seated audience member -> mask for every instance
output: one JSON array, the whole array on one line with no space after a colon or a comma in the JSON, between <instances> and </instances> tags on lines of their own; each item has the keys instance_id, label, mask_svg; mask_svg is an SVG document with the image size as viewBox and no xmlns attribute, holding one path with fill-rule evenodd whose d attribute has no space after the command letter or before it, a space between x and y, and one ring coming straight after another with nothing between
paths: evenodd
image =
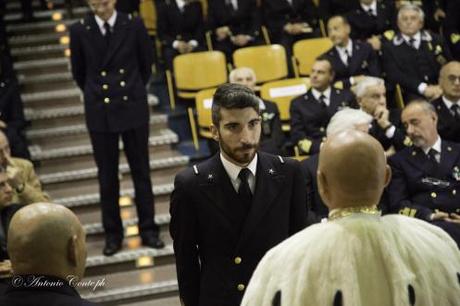
<instances>
[{"instance_id":1,"label":"seated audience member","mask_svg":"<svg viewBox=\"0 0 460 306\"><path fill-rule=\"evenodd\" d=\"M196 0L170 0L168 1L159 1L157 7L158 20L157 23L157 33L162 46L163 56L168 69L172 69L174 57L180 54L184 54L197 51L202 51L207 50L204 41L205 31L205 26L202 11L202 7L200 1Z\"/></svg>"},{"instance_id":2,"label":"seated audience member","mask_svg":"<svg viewBox=\"0 0 460 306\"><path fill-rule=\"evenodd\" d=\"M30 159L30 154L28 150L27 142L24 136L23 131L26 125L26 121L24 116L23 105L20 95L18 83L13 68L13 64L6 45L0 45L0 128L4 130L11 144L12 155L18 157Z\"/></svg>"},{"instance_id":3,"label":"seated audience member","mask_svg":"<svg viewBox=\"0 0 460 306\"><path fill-rule=\"evenodd\" d=\"M391 212L399 213L424 220L441 227L449 233L460 247L460 145L441 139L437 130L438 117L432 104L419 100L414 100L403 109L402 116L402 121L407 131L407 135L411 138L413 145L392 156L389 160L393 173L393 177L387 191L389 207Z\"/></svg>"},{"instance_id":4,"label":"seated audience member","mask_svg":"<svg viewBox=\"0 0 460 306\"><path fill-rule=\"evenodd\" d=\"M332 85L334 78L334 70L329 60L320 56L313 64L310 79L311 87L306 94L293 99L290 107L291 127L291 138L293 143L298 145L302 154L314 154L318 152L321 143L326 134L326 128L330 119L340 108L349 107L354 107L355 103L353 95L350 91L333 88Z\"/></svg>"},{"instance_id":5,"label":"seated audience member","mask_svg":"<svg viewBox=\"0 0 460 306\"><path fill-rule=\"evenodd\" d=\"M4 168L0 165L0 207L2 208L0 212L0 261L8 258L7 249L7 243L6 234L8 230L9 223L13 214L18 210L20 206L12 204L13 194L13 190L8 181L8 177Z\"/></svg>"},{"instance_id":6,"label":"seated audience member","mask_svg":"<svg viewBox=\"0 0 460 306\"><path fill-rule=\"evenodd\" d=\"M446 16L444 21L443 30L444 36L448 43L453 56L456 60L460 60L460 18L458 18L458 12L460 12L460 0L449 0L446 4Z\"/></svg>"},{"instance_id":7,"label":"seated audience member","mask_svg":"<svg viewBox=\"0 0 460 306\"><path fill-rule=\"evenodd\" d=\"M8 181L13 190L13 196L12 203L16 203L21 205L25 205L37 202L49 201L49 196L43 192L39 179L34 170L33 164L29 161L24 159L12 157L11 154L9 144L5 134L0 131L0 166L7 170L8 177ZM3 208L0 204L0 211Z\"/></svg>"},{"instance_id":8,"label":"seated audience member","mask_svg":"<svg viewBox=\"0 0 460 306\"><path fill-rule=\"evenodd\" d=\"M366 75L375 76L380 76L380 69L376 53L368 43L356 40L352 40L349 35L351 30L350 25L344 16L334 16L329 19L327 25L329 38L333 41L334 46L323 55L328 58L332 65L335 72L335 81L341 81L346 89L355 84Z\"/></svg>"},{"instance_id":9,"label":"seated audience member","mask_svg":"<svg viewBox=\"0 0 460 306\"><path fill-rule=\"evenodd\" d=\"M422 96L429 100L437 99L441 94L441 89L437 85L439 73L441 66L451 60L451 55L446 45L440 36L429 32L423 29L424 15L423 11L417 6L413 5L403 5L399 10L397 17L397 25L400 32L387 32L385 36L389 40L385 40L382 47L383 57L383 66L387 80L394 85L399 83L407 100Z\"/></svg>"},{"instance_id":10,"label":"seated audience member","mask_svg":"<svg viewBox=\"0 0 460 306\"><path fill-rule=\"evenodd\" d=\"M264 20L269 32L271 43L284 45L288 58L290 62L292 46L296 41L307 38L311 38L319 35L317 25L316 8L311 0L271 0L262 2L262 10L264 14Z\"/></svg>"},{"instance_id":11,"label":"seated audience member","mask_svg":"<svg viewBox=\"0 0 460 306\"><path fill-rule=\"evenodd\" d=\"M439 84L443 92L442 96L434 101L432 103L435 108L438 115L438 132L442 139L455 142L460 142L460 62L456 61L452 61L441 68L439 80Z\"/></svg>"},{"instance_id":12,"label":"seated audience member","mask_svg":"<svg viewBox=\"0 0 460 306\"><path fill-rule=\"evenodd\" d=\"M318 183L321 196L330 210L328 221L310 226L268 251L255 270L243 297L242 306L303 306L307 305L382 306L425 306L432 305L455 306L460 300L459 280L460 262L460 253L454 241L442 230L423 221L398 215L381 216L377 206L383 190L391 176L381 145L372 137L362 132L349 130L335 135L327 140L322 149L319 162Z\"/></svg>"},{"instance_id":13,"label":"seated audience member","mask_svg":"<svg viewBox=\"0 0 460 306\"><path fill-rule=\"evenodd\" d=\"M355 9L359 8L359 0L351 0L347 1L339 0L319 0L319 15L324 21L328 20L331 16L338 15L343 15L347 14L351 12Z\"/></svg>"},{"instance_id":14,"label":"seated audience member","mask_svg":"<svg viewBox=\"0 0 460 306\"><path fill-rule=\"evenodd\" d=\"M309 210L308 215L310 223L317 223L328 216L328 209L323 202L318 192L317 177L319 154L315 154L306 159L301 162L301 167L305 177L306 177L307 195L307 206ZM327 137L329 137L345 130L359 130L368 133L373 117L361 110L348 108L346 108L339 111L331 118L326 131Z\"/></svg>"},{"instance_id":15,"label":"seated audience member","mask_svg":"<svg viewBox=\"0 0 460 306\"><path fill-rule=\"evenodd\" d=\"M446 16L446 9L445 11L446 4L452 0L396 0L395 3L396 8L398 9L405 4L410 4L415 5L421 8L425 15L425 27L430 30L434 32L439 32L439 28L443 20Z\"/></svg>"},{"instance_id":16,"label":"seated audience member","mask_svg":"<svg viewBox=\"0 0 460 306\"><path fill-rule=\"evenodd\" d=\"M260 11L255 0L210 0L208 3L208 21L209 27L212 32L212 37L213 49L222 51L227 55L227 60L231 62L233 51L239 48L249 46L256 44L260 37L261 17Z\"/></svg>"},{"instance_id":17,"label":"seated audience member","mask_svg":"<svg viewBox=\"0 0 460 306\"><path fill-rule=\"evenodd\" d=\"M265 100L259 99L259 111L262 119L261 126L261 132L260 151L261 151L277 155L284 155L284 145L285 139L282 128L279 111L277 106L275 103ZM254 71L250 68L242 67L233 70L229 76L230 83L234 83L247 86L254 91L256 83L256 77Z\"/></svg>"},{"instance_id":18,"label":"seated audience member","mask_svg":"<svg viewBox=\"0 0 460 306\"><path fill-rule=\"evenodd\" d=\"M89 306L94 304L81 299L77 291L71 285L82 279L84 273L86 258L85 233L77 217L68 209L60 205L45 203L37 203L25 207L18 211L11 220L8 236L8 250L14 275L14 280L0 298L0 305L18 306L22 305L47 306L56 306L60 305L73 306Z\"/></svg>"},{"instance_id":19,"label":"seated audience member","mask_svg":"<svg viewBox=\"0 0 460 306\"><path fill-rule=\"evenodd\" d=\"M361 109L372 116L374 119L372 122L369 134L375 137L382 145L389 155L396 150L397 151L404 149L406 145L410 145L410 139L406 137L405 131L400 120L400 109L388 109L386 101L386 90L384 81L382 79L373 77L366 77L358 83L355 89L355 93L357 101Z\"/></svg>"},{"instance_id":20,"label":"seated audience member","mask_svg":"<svg viewBox=\"0 0 460 306\"><path fill-rule=\"evenodd\" d=\"M394 28L395 24L395 11L394 4L389 1L381 0L359 0L359 7L352 11L346 15L351 27L351 36L352 38L366 41L371 44L374 50L380 50L381 45L380 38L385 31Z\"/></svg>"}]
</instances>

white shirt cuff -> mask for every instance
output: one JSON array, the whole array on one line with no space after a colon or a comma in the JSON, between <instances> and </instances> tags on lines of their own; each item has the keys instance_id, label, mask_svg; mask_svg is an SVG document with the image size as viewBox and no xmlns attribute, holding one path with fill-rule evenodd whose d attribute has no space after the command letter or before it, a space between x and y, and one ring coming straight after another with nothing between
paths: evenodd
<instances>
[{"instance_id":1,"label":"white shirt cuff","mask_svg":"<svg viewBox=\"0 0 460 306\"><path fill-rule=\"evenodd\" d=\"M174 40L173 44L172 45L173 48L176 49L178 48L179 42L178 40Z\"/></svg>"},{"instance_id":2,"label":"white shirt cuff","mask_svg":"<svg viewBox=\"0 0 460 306\"><path fill-rule=\"evenodd\" d=\"M385 135L388 139L392 139L395 133L396 128L395 127L393 124L392 126L385 131Z\"/></svg>"},{"instance_id":3,"label":"white shirt cuff","mask_svg":"<svg viewBox=\"0 0 460 306\"><path fill-rule=\"evenodd\" d=\"M355 79L352 77L349 78L350 85L353 85L351 86L355 85Z\"/></svg>"},{"instance_id":4,"label":"white shirt cuff","mask_svg":"<svg viewBox=\"0 0 460 306\"><path fill-rule=\"evenodd\" d=\"M194 48L196 48L198 46L198 42L195 40L190 40L188 43Z\"/></svg>"},{"instance_id":5,"label":"white shirt cuff","mask_svg":"<svg viewBox=\"0 0 460 306\"><path fill-rule=\"evenodd\" d=\"M426 83L420 83L417 89L420 94L423 95L424 93L424 92L428 86Z\"/></svg>"}]
</instances>

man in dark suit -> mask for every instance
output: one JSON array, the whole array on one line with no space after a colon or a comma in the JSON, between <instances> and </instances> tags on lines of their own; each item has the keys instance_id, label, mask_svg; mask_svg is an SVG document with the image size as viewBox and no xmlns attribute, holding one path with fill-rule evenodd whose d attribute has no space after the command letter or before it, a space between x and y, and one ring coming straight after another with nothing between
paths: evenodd
<instances>
[{"instance_id":1,"label":"man in dark suit","mask_svg":"<svg viewBox=\"0 0 460 306\"><path fill-rule=\"evenodd\" d=\"M171 215L170 232L173 237L180 296L184 306L236 306L240 304L246 286L259 261L268 250L283 240L304 228L307 217L304 179L297 161L257 151L261 130L261 119L259 113L259 100L248 87L236 84L224 84L217 89L213 99L212 112L213 122L212 131L214 139L219 142L221 152L202 163L180 172L175 178L175 187L171 199Z\"/></svg>"},{"instance_id":2,"label":"man in dark suit","mask_svg":"<svg viewBox=\"0 0 460 306\"><path fill-rule=\"evenodd\" d=\"M168 69L172 70L174 57L181 54L186 54L192 52L205 50L204 35L205 37L205 26L202 11L202 7L200 2L195 0L185 0L183 1L169 0L158 2L157 11L158 20L157 23L157 33L162 46L163 56Z\"/></svg>"},{"instance_id":3,"label":"man in dark suit","mask_svg":"<svg viewBox=\"0 0 460 306\"><path fill-rule=\"evenodd\" d=\"M359 7L355 9L346 15L351 27L351 36L353 39L357 39L370 42L369 43L373 46L374 50L380 50L380 37L385 31L393 28L395 24L395 14L394 3L384 0L359 0Z\"/></svg>"},{"instance_id":4,"label":"man in dark suit","mask_svg":"<svg viewBox=\"0 0 460 306\"><path fill-rule=\"evenodd\" d=\"M446 2L446 16L444 21L443 30L444 36L448 43L453 56L456 60L460 60L460 18L458 18L458 13L460 10L460 0L451 0Z\"/></svg>"},{"instance_id":5,"label":"man in dark suit","mask_svg":"<svg viewBox=\"0 0 460 306\"><path fill-rule=\"evenodd\" d=\"M390 212L403 214L425 220L446 230L460 247L460 144L453 143L440 138L437 131L437 125L438 117L432 104L424 101L414 100L402 111L402 121L414 145L405 149L396 154L388 160L392 168L393 176L387 191Z\"/></svg>"},{"instance_id":6,"label":"man in dark suit","mask_svg":"<svg viewBox=\"0 0 460 306\"><path fill-rule=\"evenodd\" d=\"M434 101L432 103L435 108L438 115L438 124L437 129L442 139L455 142L460 143L460 62L456 61L452 61L445 65L440 71L439 84L443 92L442 96Z\"/></svg>"},{"instance_id":7,"label":"man in dark suit","mask_svg":"<svg viewBox=\"0 0 460 306\"><path fill-rule=\"evenodd\" d=\"M359 8L359 0L352 0L348 1L338 0L320 0L319 3L319 16L325 21L331 17L337 15L344 15L349 13L355 9Z\"/></svg>"},{"instance_id":8,"label":"man in dark suit","mask_svg":"<svg viewBox=\"0 0 460 306\"><path fill-rule=\"evenodd\" d=\"M311 0L271 0L269 1L263 1L262 8L264 16L264 20L270 35L271 43L280 44L284 46L290 63L293 43L299 40L307 38L311 38L319 35L316 8Z\"/></svg>"},{"instance_id":9,"label":"man in dark suit","mask_svg":"<svg viewBox=\"0 0 460 306\"><path fill-rule=\"evenodd\" d=\"M260 151L276 155L285 155L284 148L285 137L282 128L279 111L277 105L270 101L259 99L259 108L262 121L261 122L262 129L261 130ZM254 71L250 68L246 67L241 67L236 69L235 69L230 73L229 78L230 83L238 84L246 86L252 90L255 90L256 78Z\"/></svg>"},{"instance_id":10,"label":"man in dark suit","mask_svg":"<svg viewBox=\"0 0 460 306\"><path fill-rule=\"evenodd\" d=\"M388 155L391 155L395 152L403 149L411 144L410 139L406 136L405 131L401 123L400 118L401 113L399 109L388 109L386 101L386 89L383 79L372 77L366 77L356 85L355 92L357 101L361 109L373 117L374 119L371 124L369 134L376 138L381 144Z\"/></svg>"},{"instance_id":11,"label":"man in dark suit","mask_svg":"<svg viewBox=\"0 0 460 306\"><path fill-rule=\"evenodd\" d=\"M134 184L139 230L143 245L160 249L165 244L158 238L159 228L154 222L154 201L150 177L148 140L149 134L149 111L145 87L151 74L152 56L153 52L149 36L141 20L115 11L115 0L104 1L98 0L90 0L89 3L94 13L70 27L70 40L72 71L74 79L84 93L85 115L98 172L103 225L106 233L106 244L103 251L104 255L112 255L121 249L123 236L123 227L118 204L119 192L118 164L119 158L119 139L122 138L126 155L130 166Z\"/></svg>"},{"instance_id":12,"label":"man in dark suit","mask_svg":"<svg viewBox=\"0 0 460 306\"><path fill-rule=\"evenodd\" d=\"M396 34L389 32L385 35L388 40L383 43L383 65L387 80L391 82L391 85L399 84L402 88L403 92L407 99L422 96L429 100L437 99L442 92L437 84L440 67L451 59L451 55L447 46L443 41L441 37L423 30L423 12L418 6L410 5L403 5L398 12L397 23L400 32Z\"/></svg>"},{"instance_id":13,"label":"man in dark suit","mask_svg":"<svg viewBox=\"0 0 460 306\"><path fill-rule=\"evenodd\" d=\"M25 207L17 211L11 221L8 232L8 251L10 256L12 268L15 274L9 286L0 298L0 305L17 306L25 305L44 306L91 306L96 304L81 299L75 287L79 285L84 273L86 260L85 233L77 217L68 209L60 205L45 203L36 203Z\"/></svg>"},{"instance_id":14,"label":"man in dark suit","mask_svg":"<svg viewBox=\"0 0 460 306\"><path fill-rule=\"evenodd\" d=\"M258 41L260 36L261 16L260 11L255 0L209 0L208 19L209 28L212 32L213 49L222 51L226 54L228 62L232 60L232 55L233 51L239 48L254 45Z\"/></svg>"},{"instance_id":15,"label":"man in dark suit","mask_svg":"<svg viewBox=\"0 0 460 306\"><path fill-rule=\"evenodd\" d=\"M326 127L330 119L340 108L349 107L356 107L354 97L350 91L337 89L332 87L332 83L334 79L334 72L331 64L327 58L318 58L313 65L310 77L311 87L305 95L294 98L290 106L291 126L291 138L293 143L297 144L302 154L314 154L318 152L321 144L326 135Z\"/></svg>"},{"instance_id":16,"label":"man in dark suit","mask_svg":"<svg viewBox=\"0 0 460 306\"><path fill-rule=\"evenodd\" d=\"M302 170L306 179L307 196L308 218L310 223L317 223L328 217L329 210L322 200L319 193L317 179L317 175L319 156L320 153L311 156L303 160L301 163ZM363 111L356 109L346 108L337 112L331 119L327 127L327 138L346 130L359 130L368 133L370 125L373 119L370 115Z\"/></svg>"},{"instance_id":17,"label":"man in dark suit","mask_svg":"<svg viewBox=\"0 0 460 306\"><path fill-rule=\"evenodd\" d=\"M351 28L345 17L341 16L333 16L328 21L327 25L329 38L333 41L334 46L324 54L330 61L335 72L335 81L341 82L344 88L348 88L357 83L366 75L375 76L380 76L380 69L377 55L368 43L357 40L351 40L350 35Z\"/></svg>"}]
</instances>

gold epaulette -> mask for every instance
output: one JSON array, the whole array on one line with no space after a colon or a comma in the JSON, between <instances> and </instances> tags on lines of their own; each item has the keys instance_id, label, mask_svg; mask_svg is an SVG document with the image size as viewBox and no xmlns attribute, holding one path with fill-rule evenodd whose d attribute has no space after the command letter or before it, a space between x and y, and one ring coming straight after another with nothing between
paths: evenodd
<instances>
[{"instance_id":1,"label":"gold epaulette","mask_svg":"<svg viewBox=\"0 0 460 306\"><path fill-rule=\"evenodd\" d=\"M387 40L391 41L395 36L395 31L393 30L388 30L384 32L384 36Z\"/></svg>"}]
</instances>

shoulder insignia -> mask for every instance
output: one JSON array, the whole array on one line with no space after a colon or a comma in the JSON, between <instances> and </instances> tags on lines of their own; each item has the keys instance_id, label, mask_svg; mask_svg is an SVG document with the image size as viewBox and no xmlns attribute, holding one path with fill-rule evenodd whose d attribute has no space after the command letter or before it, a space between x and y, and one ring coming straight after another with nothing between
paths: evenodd
<instances>
[{"instance_id":1,"label":"shoulder insignia","mask_svg":"<svg viewBox=\"0 0 460 306\"><path fill-rule=\"evenodd\" d=\"M421 40L424 41L428 41L428 42L433 40L432 37L432 35L427 31L422 31L421 36Z\"/></svg>"},{"instance_id":2,"label":"shoulder insignia","mask_svg":"<svg viewBox=\"0 0 460 306\"><path fill-rule=\"evenodd\" d=\"M133 17L132 14L128 14L128 19L131 20L132 20Z\"/></svg>"},{"instance_id":3,"label":"shoulder insignia","mask_svg":"<svg viewBox=\"0 0 460 306\"><path fill-rule=\"evenodd\" d=\"M280 160L281 164L285 164L285 160L283 159L284 158L279 155L278 156L279 160Z\"/></svg>"},{"instance_id":4,"label":"shoulder insignia","mask_svg":"<svg viewBox=\"0 0 460 306\"><path fill-rule=\"evenodd\" d=\"M454 44L458 43L460 40L460 34L458 33L452 33L450 37L451 43Z\"/></svg>"},{"instance_id":5,"label":"shoulder insignia","mask_svg":"<svg viewBox=\"0 0 460 306\"><path fill-rule=\"evenodd\" d=\"M195 174L195 175L199 175L199 171L198 170L197 165L195 165L193 166L193 170Z\"/></svg>"},{"instance_id":6,"label":"shoulder insignia","mask_svg":"<svg viewBox=\"0 0 460 306\"><path fill-rule=\"evenodd\" d=\"M384 36L387 40L391 41L395 36L395 31L393 30L388 30L384 32Z\"/></svg>"},{"instance_id":7,"label":"shoulder insignia","mask_svg":"<svg viewBox=\"0 0 460 306\"><path fill-rule=\"evenodd\" d=\"M412 146L412 142L410 138L407 136L406 136L404 140L403 144L408 147L411 146Z\"/></svg>"},{"instance_id":8,"label":"shoulder insignia","mask_svg":"<svg viewBox=\"0 0 460 306\"><path fill-rule=\"evenodd\" d=\"M415 151L416 150L412 151L411 155L414 156L416 156L417 152Z\"/></svg>"}]
</instances>

